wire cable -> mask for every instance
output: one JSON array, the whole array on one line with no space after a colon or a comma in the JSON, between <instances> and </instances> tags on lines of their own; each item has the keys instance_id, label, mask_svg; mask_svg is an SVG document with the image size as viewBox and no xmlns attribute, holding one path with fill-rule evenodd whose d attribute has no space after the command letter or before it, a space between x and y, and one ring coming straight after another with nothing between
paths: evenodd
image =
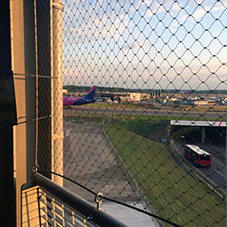
<instances>
[{"instance_id":1,"label":"wire cable","mask_svg":"<svg viewBox=\"0 0 227 227\"><path fill-rule=\"evenodd\" d=\"M179 225L159 216L146 211L127 204L113 199L111 199L107 197L99 195L98 197L99 197L108 201L113 202L118 204L129 208L145 214L149 216L153 217L167 223L173 225L171 226L179 227L183 227ZM54 172L41 169L39 169L39 171L41 174L45 172L46 173L48 173L53 174L69 181L73 183L86 190L92 194L96 196L97 196L97 193L94 192L88 188L81 184L71 179L60 174Z\"/></svg>"}]
</instances>

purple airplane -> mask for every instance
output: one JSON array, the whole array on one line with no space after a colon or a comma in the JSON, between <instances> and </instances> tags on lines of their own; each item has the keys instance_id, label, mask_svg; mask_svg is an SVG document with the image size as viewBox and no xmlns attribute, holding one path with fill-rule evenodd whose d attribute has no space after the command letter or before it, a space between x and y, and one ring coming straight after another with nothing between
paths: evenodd
<instances>
[{"instance_id":1,"label":"purple airplane","mask_svg":"<svg viewBox=\"0 0 227 227\"><path fill-rule=\"evenodd\" d=\"M69 107L73 105L82 105L92 103L96 101L95 96L94 98L95 94L96 86L93 86L90 90L85 96L81 97L63 97L63 106L67 106Z\"/></svg>"}]
</instances>

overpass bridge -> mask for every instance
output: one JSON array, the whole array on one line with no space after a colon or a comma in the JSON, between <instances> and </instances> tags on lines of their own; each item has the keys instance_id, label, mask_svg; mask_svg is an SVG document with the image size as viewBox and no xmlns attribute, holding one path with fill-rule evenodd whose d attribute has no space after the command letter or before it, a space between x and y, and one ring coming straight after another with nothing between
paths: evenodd
<instances>
[{"instance_id":1,"label":"overpass bridge","mask_svg":"<svg viewBox=\"0 0 227 227\"><path fill-rule=\"evenodd\" d=\"M227 122L225 121L201 121L183 120L170 120L169 123L170 126L187 126L194 127L192 126L198 127L202 127L201 130L201 142L204 143L205 143L206 133L206 129L207 127L218 128L222 128L222 130L225 134L226 132L227 131L223 128L227 128Z\"/></svg>"}]
</instances>

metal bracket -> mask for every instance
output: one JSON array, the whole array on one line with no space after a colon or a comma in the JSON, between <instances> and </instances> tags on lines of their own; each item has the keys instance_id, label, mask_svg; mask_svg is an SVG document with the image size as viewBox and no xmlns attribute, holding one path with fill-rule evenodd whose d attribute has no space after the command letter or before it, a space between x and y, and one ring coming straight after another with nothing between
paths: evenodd
<instances>
[{"instance_id":1,"label":"metal bracket","mask_svg":"<svg viewBox=\"0 0 227 227\"><path fill-rule=\"evenodd\" d=\"M98 193L95 197L95 201L97 205L97 210L100 210L100 206L102 202L103 198L102 199L103 195L102 193Z\"/></svg>"}]
</instances>

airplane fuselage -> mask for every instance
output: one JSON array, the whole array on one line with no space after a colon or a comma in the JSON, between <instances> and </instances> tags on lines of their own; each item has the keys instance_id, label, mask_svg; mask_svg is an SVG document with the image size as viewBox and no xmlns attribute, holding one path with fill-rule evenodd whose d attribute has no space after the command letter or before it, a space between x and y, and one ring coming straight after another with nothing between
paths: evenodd
<instances>
[{"instance_id":1,"label":"airplane fuselage","mask_svg":"<svg viewBox=\"0 0 227 227\"><path fill-rule=\"evenodd\" d=\"M69 96L63 97L63 106L81 105L92 103L96 102L95 95L96 86L93 86L90 90L85 96L81 97L71 97Z\"/></svg>"}]
</instances>

